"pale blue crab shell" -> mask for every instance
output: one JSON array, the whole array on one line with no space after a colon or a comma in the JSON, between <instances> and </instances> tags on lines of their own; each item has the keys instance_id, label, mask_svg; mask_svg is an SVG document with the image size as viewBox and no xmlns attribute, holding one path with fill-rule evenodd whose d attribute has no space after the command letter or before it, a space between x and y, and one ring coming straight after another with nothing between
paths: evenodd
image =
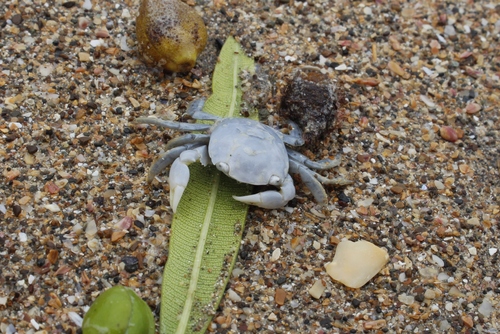
<instances>
[{"instance_id":1,"label":"pale blue crab shell","mask_svg":"<svg viewBox=\"0 0 500 334\"><path fill-rule=\"evenodd\" d=\"M287 152L282 138L275 130L259 122L253 120L241 118L226 118L217 122L212 129L209 144L209 155L214 166L221 162L226 163L229 167L228 176L240 182L255 185L268 185L271 176L277 176L283 181L287 176L289 169L289 164Z\"/></svg>"}]
</instances>

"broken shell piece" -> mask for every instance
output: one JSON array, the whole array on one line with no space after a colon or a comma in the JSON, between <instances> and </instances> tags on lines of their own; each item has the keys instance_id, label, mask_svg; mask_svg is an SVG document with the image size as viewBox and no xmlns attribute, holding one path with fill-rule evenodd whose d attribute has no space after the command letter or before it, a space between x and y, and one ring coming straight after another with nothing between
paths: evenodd
<instances>
[{"instance_id":1,"label":"broken shell piece","mask_svg":"<svg viewBox=\"0 0 500 334\"><path fill-rule=\"evenodd\" d=\"M387 262L389 258L387 251L369 242L362 240L355 242L346 240L342 240L338 245L332 262L326 264L325 267L327 272L334 280L338 281L351 288L359 288L365 284L381 270Z\"/></svg>"},{"instance_id":2,"label":"broken shell piece","mask_svg":"<svg viewBox=\"0 0 500 334\"><path fill-rule=\"evenodd\" d=\"M317 280L309 290L310 295L314 298L317 299L319 299L323 293L326 288L326 287L323 281L320 279L321 280Z\"/></svg>"}]
</instances>

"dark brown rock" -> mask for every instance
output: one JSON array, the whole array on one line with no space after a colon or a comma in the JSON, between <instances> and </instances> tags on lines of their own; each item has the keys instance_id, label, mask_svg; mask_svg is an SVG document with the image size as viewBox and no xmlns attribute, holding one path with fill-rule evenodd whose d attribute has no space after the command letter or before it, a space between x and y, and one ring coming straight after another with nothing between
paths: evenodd
<instances>
[{"instance_id":1,"label":"dark brown rock","mask_svg":"<svg viewBox=\"0 0 500 334\"><path fill-rule=\"evenodd\" d=\"M27 145L26 148L29 154L35 154L38 150L37 146L35 145Z\"/></svg>"},{"instance_id":2,"label":"dark brown rock","mask_svg":"<svg viewBox=\"0 0 500 334\"><path fill-rule=\"evenodd\" d=\"M297 123L304 133L305 145L309 148L315 148L319 143L328 133L332 131L332 123L335 117L337 109L337 98L334 85L327 76L316 70L298 72L285 89L280 105L280 114L285 118Z\"/></svg>"},{"instance_id":3,"label":"dark brown rock","mask_svg":"<svg viewBox=\"0 0 500 334\"><path fill-rule=\"evenodd\" d=\"M21 14L16 14L12 16L11 20L14 25L18 25L22 23L22 18Z\"/></svg>"},{"instance_id":4,"label":"dark brown rock","mask_svg":"<svg viewBox=\"0 0 500 334\"><path fill-rule=\"evenodd\" d=\"M80 136L82 137L78 137L78 139L81 145L84 146L88 144L90 142L91 138L88 136Z\"/></svg>"},{"instance_id":5,"label":"dark brown rock","mask_svg":"<svg viewBox=\"0 0 500 334\"><path fill-rule=\"evenodd\" d=\"M18 205L14 205L13 208L13 210L14 216L18 217L21 213L22 212L22 208Z\"/></svg>"}]
</instances>

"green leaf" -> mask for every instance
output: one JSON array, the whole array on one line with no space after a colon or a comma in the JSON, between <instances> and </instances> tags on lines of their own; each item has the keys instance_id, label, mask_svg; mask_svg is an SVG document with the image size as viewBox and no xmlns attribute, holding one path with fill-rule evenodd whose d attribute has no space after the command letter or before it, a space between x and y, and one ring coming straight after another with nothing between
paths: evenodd
<instances>
[{"instance_id":1,"label":"green leaf","mask_svg":"<svg viewBox=\"0 0 500 334\"><path fill-rule=\"evenodd\" d=\"M204 333L212 318L223 294L238 253L244 227L248 206L233 199L233 195L242 196L250 193L251 187L229 178L212 166L203 167L199 164L191 164L190 169L191 177L172 222L169 256L163 275L160 323L160 333ZM204 111L223 117L235 117L239 116L242 93L240 86L240 76L242 69L254 73L254 61L245 56L239 44L232 38L228 38L222 49L213 76L213 95L205 102Z\"/></svg>"}]
</instances>

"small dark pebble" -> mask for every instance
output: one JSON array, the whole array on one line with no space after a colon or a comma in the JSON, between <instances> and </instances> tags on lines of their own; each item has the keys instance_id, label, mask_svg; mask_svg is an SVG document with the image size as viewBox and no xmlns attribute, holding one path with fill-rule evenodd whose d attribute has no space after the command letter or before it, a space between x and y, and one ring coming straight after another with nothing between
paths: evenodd
<instances>
[{"instance_id":1,"label":"small dark pebble","mask_svg":"<svg viewBox=\"0 0 500 334\"><path fill-rule=\"evenodd\" d=\"M249 257L249 253L248 252L243 250L244 251L240 251L239 254L240 259L245 260Z\"/></svg>"},{"instance_id":2,"label":"small dark pebble","mask_svg":"<svg viewBox=\"0 0 500 334\"><path fill-rule=\"evenodd\" d=\"M321 327L328 329L331 329L333 327L332 324L332 319L328 318L330 317L326 317L322 319L321 318L320 323Z\"/></svg>"},{"instance_id":3,"label":"small dark pebble","mask_svg":"<svg viewBox=\"0 0 500 334\"><path fill-rule=\"evenodd\" d=\"M160 204L161 206L161 201L156 201L149 199L151 200L146 201L146 206L151 207L149 208L153 209L159 206Z\"/></svg>"},{"instance_id":4,"label":"small dark pebble","mask_svg":"<svg viewBox=\"0 0 500 334\"><path fill-rule=\"evenodd\" d=\"M10 260L12 263L16 263L22 260L22 259L19 255L15 254L11 256Z\"/></svg>"},{"instance_id":5,"label":"small dark pebble","mask_svg":"<svg viewBox=\"0 0 500 334\"><path fill-rule=\"evenodd\" d=\"M423 302L425 299L424 294L418 294L415 296L415 300L419 302Z\"/></svg>"},{"instance_id":6,"label":"small dark pebble","mask_svg":"<svg viewBox=\"0 0 500 334\"><path fill-rule=\"evenodd\" d=\"M103 206L105 201L103 196L98 196L94 198L94 203L100 206Z\"/></svg>"},{"instance_id":7,"label":"small dark pebble","mask_svg":"<svg viewBox=\"0 0 500 334\"><path fill-rule=\"evenodd\" d=\"M75 1L68 1L66 2L65 2L61 5L64 7L68 9L69 9L75 6L76 5Z\"/></svg>"},{"instance_id":8,"label":"small dark pebble","mask_svg":"<svg viewBox=\"0 0 500 334\"><path fill-rule=\"evenodd\" d=\"M286 278L285 276L281 276L276 280L276 284L281 285L285 283L286 282Z\"/></svg>"},{"instance_id":9,"label":"small dark pebble","mask_svg":"<svg viewBox=\"0 0 500 334\"><path fill-rule=\"evenodd\" d=\"M87 108L94 110L97 109L98 105L97 103L90 101L91 102L87 102Z\"/></svg>"},{"instance_id":10,"label":"small dark pebble","mask_svg":"<svg viewBox=\"0 0 500 334\"><path fill-rule=\"evenodd\" d=\"M142 229L144 228L144 224L140 221L139 220L135 220L134 223L134 224L137 228Z\"/></svg>"},{"instance_id":11,"label":"small dark pebble","mask_svg":"<svg viewBox=\"0 0 500 334\"><path fill-rule=\"evenodd\" d=\"M348 197L348 196L343 193L345 192L339 192L338 195L339 202L350 203L351 201L350 197Z\"/></svg>"},{"instance_id":12,"label":"small dark pebble","mask_svg":"<svg viewBox=\"0 0 500 334\"><path fill-rule=\"evenodd\" d=\"M26 148L29 154L34 154L38 151L38 147L35 145L27 145Z\"/></svg>"},{"instance_id":13,"label":"small dark pebble","mask_svg":"<svg viewBox=\"0 0 500 334\"><path fill-rule=\"evenodd\" d=\"M2 111L1 114L2 118L6 119L4 120L9 120L11 117L10 113L6 112L7 111Z\"/></svg>"},{"instance_id":14,"label":"small dark pebble","mask_svg":"<svg viewBox=\"0 0 500 334\"><path fill-rule=\"evenodd\" d=\"M17 133L12 133L14 134L9 134L5 136L5 141L7 142L11 142L15 140L19 137Z\"/></svg>"},{"instance_id":15,"label":"small dark pebble","mask_svg":"<svg viewBox=\"0 0 500 334\"><path fill-rule=\"evenodd\" d=\"M82 137L78 137L78 139L81 145L84 146L88 144L90 142L91 138L92 137L86 136L80 136Z\"/></svg>"},{"instance_id":16,"label":"small dark pebble","mask_svg":"<svg viewBox=\"0 0 500 334\"><path fill-rule=\"evenodd\" d=\"M11 20L13 24L18 25L21 23L22 23L22 18L21 14L16 14L12 16Z\"/></svg>"},{"instance_id":17,"label":"small dark pebble","mask_svg":"<svg viewBox=\"0 0 500 334\"><path fill-rule=\"evenodd\" d=\"M21 214L22 210L22 208L18 205L14 205L13 208L13 212L16 217L17 217Z\"/></svg>"},{"instance_id":18,"label":"small dark pebble","mask_svg":"<svg viewBox=\"0 0 500 334\"><path fill-rule=\"evenodd\" d=\"M129 272L127 273L132 273L136 271L138 269L139 263L137 257L133 256L124 256L122 259L122 261L125 265L125 271Z\"/></svg>"},{"instance_id":19,"label":"small dark pebble","mask_svg":"<svg viewBox=\"0 0 500 334\"><path fill-rule=\"evenodd\" d=\"M353 307L358 308L360 306L361 302L361 301L357 299L353 299L352 302Z\"/></svg>"}]
</instances>

